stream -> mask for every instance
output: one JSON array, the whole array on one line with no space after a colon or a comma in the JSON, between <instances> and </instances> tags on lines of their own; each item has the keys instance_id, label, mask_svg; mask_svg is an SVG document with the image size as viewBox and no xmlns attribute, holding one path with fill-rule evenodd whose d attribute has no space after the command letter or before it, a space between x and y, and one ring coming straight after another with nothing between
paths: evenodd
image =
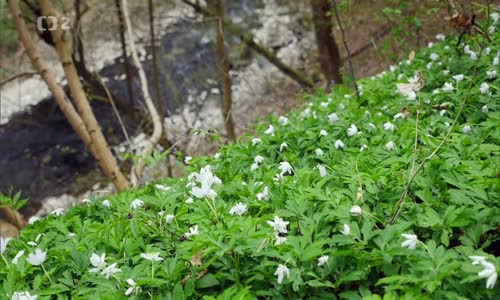
<instances>
[{"instance_id":1,"label":"stream","mask_svg":"<svg viewBox=\"0 0 500 300\"><path fill-rule=\"evenodd\" d=\"M56 197L67 194L76 195L95 186L95 175L99 172L97 164L65 119L52 97L46 97L37 103L11 116L8 121L0 125L0 192L4 193L21 191L22 197L30 199L21 212L27 216L35 214L48 197ZM178 20L162 30L163 35L158 40L158 67L161 97L167 124L187 120L193 125L222 129L222 115L220 111L221 96L215 54L215 23L199 22L197 18L186 17ZM251 109L255 98L269 93L272 85L277 85L287 80L275 68L242 45L238 40L227 35L232 66L233 88L236 105L241 104L241 110ZM116 97L115 101L131 107L135 110L144 108L143 100L137 72L133 69L133 103L129 103L122 59L118 56L113 62L100 69L99 74ZM273 24L261 24L266 17L256 17L256 11L263 12L277 5L274 1L242 0L238 1L226 1L227 16L240 26L244 24L254 30L268 26L267 30L277 29ZM94 112L108 141L116 151L126 138L110 105L99 101L90 101ZM150 92L153 96L151 52L147 40L135 42L141 47L139 54L148 79ZM283 48L279 51L290 51L301 48L293 31L282 35L278 32L273 32L280 35L276 42L288 45L290 49ZM132 138L140 134L139 125L122 112L125 127ZM286 56L296 63L300 60L300 49L298 53ZM27 93L36 98L37 92L33 90Z\"/></svg>"}]
</instances>

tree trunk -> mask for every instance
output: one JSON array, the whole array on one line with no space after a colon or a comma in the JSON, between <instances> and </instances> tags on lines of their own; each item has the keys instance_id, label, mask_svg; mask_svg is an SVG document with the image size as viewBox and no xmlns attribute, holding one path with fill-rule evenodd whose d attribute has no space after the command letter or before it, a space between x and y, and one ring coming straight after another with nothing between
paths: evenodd
<instances>
[{"instance_id":1,"label":"tree trunk","mask_svg":"<svg viewBox=\"0 0 500 300\"><path fill-rule=\"evenodd\" d=\"M154 25L154 7L153 0L148 0L149 21L151 46L152 56L152 73L155 98L156 105L161 122L163 122L165 116L164 103L161 96L159 84L158 68L157 59L157 51L155 34ZM160 145L162 145L165 149L169 149L172 146L168 139L167 133L165 128L163 128L164 131L162 136L159 141ZM167 174L168 176L172 176L172 167L170 162L170 158L169 154L166 158Z\"/></svg>"},{"instance_id":2,"label":"tree trunk","mask_svg":"<svg viewBox=\"0 0 500 300\"><path fill-rule=\"evenodd\" d=\"M216 0L215 5L215 10L218 18L217 27L217 43L216 48L218 60L218 63L221 75L223 86L223 110L224 122L227 134L229 140L234 141L236 137L235 135L234 124L232 116L232 88L231 79L229 73L229 64L227 59L226 54L224 39L224 9L223 0Z\"/></svg>"},{"instance_id":3,"label":"tree trunk","mask_svg":"<svg viewBox=\"0 0 500 300\"><path fill-rule=\"evenodd\" d=\"M135 47L135 43L133 37L132 27L128 12L127 0L122 0L121 6L127 34L128 43L132 56L133 62L138 71L145 103L151 116L153 124L153 132L149 140L149 145L142 155L144 156L148 156L152 154L161 137L163 129L162 122L160 119L158 112L150 96L147 79L143 68L141 64ZM145 166L145 162L143 158L139 158L137 165L134 165L131 172L131 179L133 186L138 186L140 177Z\"/></svg>"},{"instance_id":4,"label":"tree trunk","mask_svg":"<svg viewBox=\"0 0 500 300\"><path fill-rule=\"evenodd\" d=\"M125 67L125 72L127 79L128 102L130 106L133 106L133 99L132 78L132 74L129 61L128 61L126 45L125 38L125 26L121 6L121 0L115 0L115 5L119 22L119 32L120 40L122 51L122 55L123 63Z\"/></svg>"},{"instance_id":5,"label":"tree trunk","mask_svg":"<svg viewBox=\"0 0 500 300\"><path fill-rule=\"evenodd\" d=\"M334 83L342 83L342 76L340 72L341 62L339 50L333 34L333 24L332 17L326 14L330 11L330 0L311 0L312 15L318 51L318 60L325 78L330 86L333 80Z\"/></svg>"},{"instance_id":6,"label":"tree trunk","mask_svg":"<svg viewBox=\"0 0 500 300\"><path fill-rule=\"evenodd\" d=\"M77 72L72 59L71 54L66 41L67 38L61 28L58 25L55 30L51 31L52 36L57 52L62 64L68 83L72 95L80 116L90 137L90 142L95 149L96 158L105 174L114 184L118 191L122 191L128 189L129 185L126 179L119 168L116 160L111 151L103 134L93 113L91 106L83 89ZM49 0L39 0L43 14L47 16L58 16Z\"/></svg>"},{"instance_id":7,"label":"tree trunk","mask_svg":"<svg viewBox=\"0 0 500 300\"><path fill-rule=\"evenodd\" d=\"M54 96L55 100L68 121L72 127L92 153L95 156L95 150L93 146L90 142L90 137L82 120L67 97L61 86L57 82L51 72L47 68L45 64L39 56L31 40L30 35L20 11L17 0L9 0L10 11L15 21L16 26L20 39L31 62L34 68L46 83L49 89Z\"/></svg>"},{"instance_id":8,"label":"tree trunk","mask_svg":"<svg viewBox=\"0 0 500 300\"><path fill-rule=\"evenodd\" d=\"M314 87L314 83L301 72L289 66L283 62L271 51L259 44L255 42L254 37L237 26L230 21L224 20L224 25L228 32L230 32L235 35L249 47L264 57L286 75L305 87L310 88ZM186 4L192 7L197 12L206 17L216 17L215 13L190 0L181 0Z\"/></svg>"}]
</instances>

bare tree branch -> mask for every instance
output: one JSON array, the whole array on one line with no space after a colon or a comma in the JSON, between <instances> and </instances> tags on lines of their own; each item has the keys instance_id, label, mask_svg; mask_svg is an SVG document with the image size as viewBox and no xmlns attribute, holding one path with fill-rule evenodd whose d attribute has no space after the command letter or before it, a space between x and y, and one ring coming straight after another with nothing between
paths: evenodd
<instances>
[{"instance_id":1,"label":"bare tree branch","mask_svg":"<svg viewBox=\"0 0 500 300\"><path fill-rule=\"evenodd\" d=\"M149 94L148 84L144 70L140 62L135 45L132 29L132 27L128 11L127 0L122 0L121 4L126 31L127 33L128 45L131 51L133 62L138 71L142 90L147 109L149 110L153 123L153 132L149 140L149 144L143 154L143 155L148 156L152 154L162 135L162 124L157 110ZM139 179L145 166L145 162L143 158L139 158L138 164L133 166L131 173L131 179L133 186L137 186L139 182Z\"/></svg>"},{"instance_id":2,"label":"bare tree branch","mask_svg":"<svg viewBox=\"0 0 500 300\"><path fill-rule=\"evenodd\" d=\"M37 72L23 72L18 74L17 74L10 77L0 82L0 86L4 85L12 81L22 77L29 77L37 75L39 75L39 73Z\"/></svg>"}]
</instances>

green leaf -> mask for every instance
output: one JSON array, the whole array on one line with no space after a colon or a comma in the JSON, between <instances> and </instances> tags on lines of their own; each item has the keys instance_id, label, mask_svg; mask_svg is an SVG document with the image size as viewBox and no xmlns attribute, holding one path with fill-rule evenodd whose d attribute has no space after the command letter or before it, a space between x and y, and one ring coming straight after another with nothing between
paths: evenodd
<instances>
[{"instance_id":1,"label":"green leaf","mask_svg":"<svg viewBox=\"0 0 500 300\"><path fill-rule=\"evenodd\" d=\"M211 273L207 273L206 275L201 278L197 281L196 286L198 288L207 288L218 285L219 283L219 282L215 276Z\"/></svg>"}]
</instances>

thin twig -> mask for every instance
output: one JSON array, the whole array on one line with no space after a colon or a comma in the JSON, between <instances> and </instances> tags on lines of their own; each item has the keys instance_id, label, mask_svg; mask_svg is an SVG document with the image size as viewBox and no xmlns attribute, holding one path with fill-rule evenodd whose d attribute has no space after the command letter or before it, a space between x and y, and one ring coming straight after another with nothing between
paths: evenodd
<instances>
[{"instance_id":1,"label":"thin twig","mask_svg":"<svg viewBox=\"0 0 500 300\"><path fill-rule=\"evenodd\" d=\"M447 133L443 139L431 154L424 158L424 159L418 166L411 176L398 202L396 210L390 219L389 224L394 224L401 212L403 207L411 185L414 180L419 172L427 161L431 160L439 151L443 146L448 139L457 124L469 96L472 87L474 82L474 78L476 74L478 65L483 52L483 46L480 47L480 52L476 61L472 74L472 79L470 82L463 101L460 105L459 109L455 118Z\"/></svg>"},{"instance_id":2,"label":"thin twig","mask_svg":"<svg viewBox=\"0 0 500 300\"><path fill-rule=\"evenodd\" d=\"M23 77L25 77L39 75L39 73L37 72L24 72L17 74L4 80L0 82L0 86L2 86L16 79Z\"/></svg>"},{"instance_id":3,"label":"thin twig","mask_svg":"<svg viewBox=\"0 0 500 300\"><path fill-rule=\"evenodd\" d=\"M130 146L131 143L130 138L122 119L116 106L113 98L107 86L98 73L99 72L95 72L95 75L98 79L106 93L109 101L111 103L113 110L116 115L127 142Z\"/></svg>"},{"instance_id":4,"label":"thin twig","mask_svg":"<svg viewBox=\"0 0 500 300\"><path fill-rule=\"evenodd\" d=\"M129 16L127 0L122 0L122 12L128 39L128 43L132 56L132 60L138 71L140 81L144 99L145 102L153 123L153 132L149 140L149 144L142 155L148 156L152 154L161 137L163 129L161 121L157 110L150 96L147 79L143 68L139 60L135 44L130 18ZM138 164L132 167L131 176L131 181L133 186L137 186L139 182L139 179L145 166L145 162L143 158L139 158Z\"/></svg>"},{"instance_id":5,"label":"thin twig","mask_svg":"<svg viewBox=\"0 0 500 300\"><path fill-rule=\"evenodd\" d=\"M351 54L350 49L346 40L346 36L345 31L342 25L338 11L337 5L335 0L332 0L332 7L333 7L337 22L341 31L343 42L347 52L348 56L348 60L352 78L358 100L359 100L360 96L359 89L356 81L353 64L352 63L352 58Z\"/></svg>"}]
</instances>

